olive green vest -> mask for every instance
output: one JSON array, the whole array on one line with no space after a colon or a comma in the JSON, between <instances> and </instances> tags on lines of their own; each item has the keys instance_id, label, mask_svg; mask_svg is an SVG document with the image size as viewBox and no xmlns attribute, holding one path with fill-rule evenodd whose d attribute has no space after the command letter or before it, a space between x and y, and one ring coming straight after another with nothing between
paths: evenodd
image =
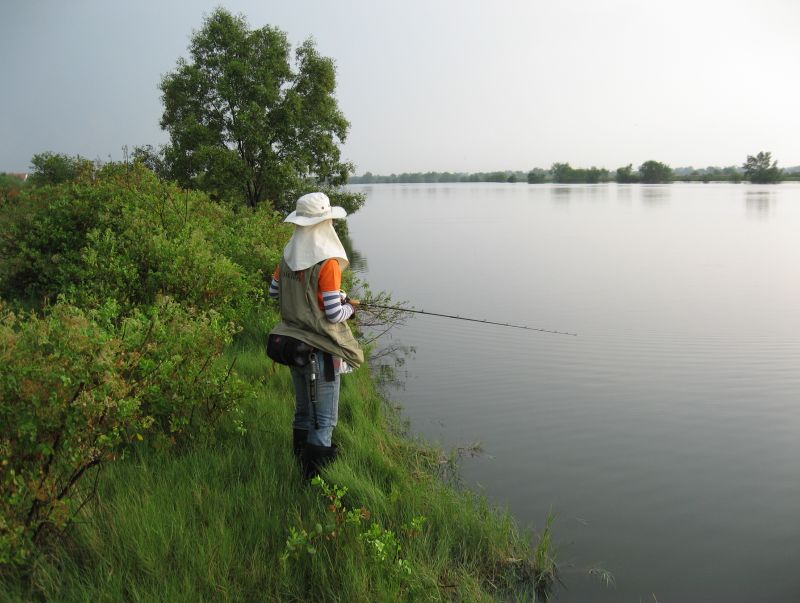
<instances>
[{"instance_id":1,"label":"olive green vest","mask_svg":"<svg viewBox=\"0 0 800 603\"><path fill-rule=\"evenodd\" d=\"M296 338L315 348L341 358L354 368L358 368L364 361L363 352L346 322L332 323L326 318L323 310L319 307L317 295L320 271L324 262L319 263L306 270L293 272L282 259L279 273L280 308L282 321L272 329L272 333Z\"/></svg>"}]
</instances>

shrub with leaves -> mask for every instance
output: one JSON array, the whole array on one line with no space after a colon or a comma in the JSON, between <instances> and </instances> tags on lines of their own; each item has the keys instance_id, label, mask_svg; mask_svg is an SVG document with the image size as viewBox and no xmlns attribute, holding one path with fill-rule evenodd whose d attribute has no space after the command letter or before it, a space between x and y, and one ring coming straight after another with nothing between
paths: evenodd
<instances>
[{"instance_id":1,"label":"shrub with leaves","mask_svg":"<svg viewBox=\"0 0 800 603\"><path fill-rule=\"evenodd\" d=\"M80 307L95 307L112 298L118 302L124 313L139 305L151 305L159 295L168 295L183 304L222 313L228 320L237 320L264 300L265 282L280 258L280 252L291 231L276 213L266 206L256 211L239 211L211 201L203 192L181 190L173 184L163 182L142 165L108 164L95 175L58 185L27 188L13 203L7 203L0 212L0 293L6 299L22 299L35 305L63 294Z\"/></svg>"},{"instance_id":2,"label":"shrub with leaves","mask_svg":"<svg viewBox=\"0 0 800 603\"><path fill-rule=\"evenodd\" d=\"M166 297L150 308L136 310L122 321L118 333L133 360L128 378L138 385L141 412L153 420L157 438L177 442L202 436L211 436L221 418L228 416L233 420L238 429L242 429L240 402L249 394L244 384L232 371L232 365L225 365L222 356L235 331L235 326L213 310L205 312L183 306Z\"/></svg>"},{"instance_id":3,"label":"shrub with leaves","mask_svg":"<svg viewBox=\"0 0 800 603\"><path fill-rule=\"evenodd\" d=\"M319 546L323 546L326 542L337 541L339 547L350 547L354 553L360 548L359 554L380 568L380 573L388 578L402 580L413 572L410 561L401 556L403 548L397 534L374 520L366 530L363 524L371 518L371 512L365 508L348 509L342 501L349 489L332 484L328 484L322 477L316 476L311 482L314 487L318 488L329 512L325 523L317 523L310 529L291 527L281 559L283 566L287 568L290 560L298 560L306 555L316 556ZM425 516L415 516L409 525L403 526L400 530L407 542L423 533L426 520Z\"/></svg>"},{"instance_id":4,"label":"shrub with leaves","mask_svg":"<svg viewBox=\"0 0 800 603\"><path fill-rule=\"evenodd\" d=\"M7 201L12 201L18 197L25 183L24 179L17 175L5 173L0 173L0 207Z\"/></svg>"},{"instance_id":5,"label":"shrub with leaves","mask_svg":"<svg viewBox=\"0 0 800 603\"><path fill-rule=\"evenodd\" d=\"M61 302L52 307L45 316L14 312L0 305L0 525L0 563L25 563L36 541L49 531L61 530L92 496L93 488L80 487L93 468L117 457L127 444L154 437L159 442L173 442L212 432L220 417L231 415L241 423L239 404L245 393L242 385L219 360L225 345L229 343L233 328L216 313L187 309L168 299L160 299L157 304L121 320L113 301L91 313Z\"/></svg>"},{"instance_id":6,"label":"shrub with leaves","mask_svg":"<svg viewBox=\"0 0 800 603\"><path fill-rule=\"evenodd\" d=\"M291 230L266 203L255 211L239 210L211 201L205 193L184 190L163 181L141 164L109 164L98 169L81 169L66 180L47 180L22 188L19 195L0 204L0 295L8 304L0 308L0 565L26 563L40 538L64 527L94 492L87 477L140 439L162 446L213 436L223 417L243 431L241 404L251 391L222 355L244 323L259 338L275 320L275 312L264 305L268 280Z\"/></svg>"},{"instance_id":7,"label":"shrub with leaves","mask_svg":"<svg viewBox=\"0 0 800 603\"><path fill-rule=\"evenodd\" d=\"M75 485L90 469L115 456L120 444L143 434L151 421L140 412L139 392L126 377L135 361L127 352L123 343L92 322L83 312L74 307L59 305L45 318L15 314L7 310L0 310L0 418L0 563L21 562L29 555L33 541L48 527L61 529L84 503L75 494Z\"/></svg>"}]
</instances>

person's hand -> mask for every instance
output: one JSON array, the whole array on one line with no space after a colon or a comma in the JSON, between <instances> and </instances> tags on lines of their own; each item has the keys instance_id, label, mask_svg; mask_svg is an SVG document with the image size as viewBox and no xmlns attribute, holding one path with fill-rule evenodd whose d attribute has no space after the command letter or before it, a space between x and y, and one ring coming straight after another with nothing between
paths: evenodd
<instances>
[{"instance_id":1,"label":"person's hand","mask_svg":"<svg viewBox=\"0 0 800 603\"><path fill-rule=\"evenodd\" d=\"M353 309L353 313L350 318L352 319L355 315L360 306L360 301L356 299L352 299L348 297L345 298L345 303L350 305Z\"/></svg>"}]
</instances>

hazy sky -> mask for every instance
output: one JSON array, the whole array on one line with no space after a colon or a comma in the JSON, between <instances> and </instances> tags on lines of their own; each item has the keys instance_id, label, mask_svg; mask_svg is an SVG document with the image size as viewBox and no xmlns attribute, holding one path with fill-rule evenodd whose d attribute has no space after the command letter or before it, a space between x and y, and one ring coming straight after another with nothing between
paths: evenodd
<instances>
[{"instance_id":1,"label":"hazy sky","mask_svg":"<svg viewBox=\"0 0 800 603\"><path fill-rule=\"evenodd\" d=\"M0 64L3 73L0 100L0 171L27 171L32 154L48 150L103 159L122 159L122 145L162 144L168 140L158 125L162 110L158 82L187 51L190 35L216 5L245 15L253 29L270 23L286 31L294 45L313 35L321 53L335 59L338 71L338 100L352 127L342 153L362 172L527 170L565 160L576 167L602 166L610 169L655 158L674 167L741 164L749 154L768 149L783 167L800 163L800 0L492 0L406 0L402 2L235 0L220 3L201 0L70 0L5 0L0 11Z\"/></svg>"}]
</instances>

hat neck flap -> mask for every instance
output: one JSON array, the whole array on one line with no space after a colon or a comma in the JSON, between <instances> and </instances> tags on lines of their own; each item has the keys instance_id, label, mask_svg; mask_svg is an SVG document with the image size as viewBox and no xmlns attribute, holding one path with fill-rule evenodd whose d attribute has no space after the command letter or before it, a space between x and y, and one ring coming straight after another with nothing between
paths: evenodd
<instances>
[{"instance_id":1,"label":"hat neck flap","mask_svg":"<svg viewBox=\"0 0 800 603\"><path fill-rule=\"evenodd\" d=\"M296 271L304 270L324 260L336 258L339 262L342 269L348 266L349 262L344 248L333 227L332 220L326 220L317 224L306 226L297 225L293 235L284 251L284 259L291 270Z\"/></svg>"}]
</instances>

